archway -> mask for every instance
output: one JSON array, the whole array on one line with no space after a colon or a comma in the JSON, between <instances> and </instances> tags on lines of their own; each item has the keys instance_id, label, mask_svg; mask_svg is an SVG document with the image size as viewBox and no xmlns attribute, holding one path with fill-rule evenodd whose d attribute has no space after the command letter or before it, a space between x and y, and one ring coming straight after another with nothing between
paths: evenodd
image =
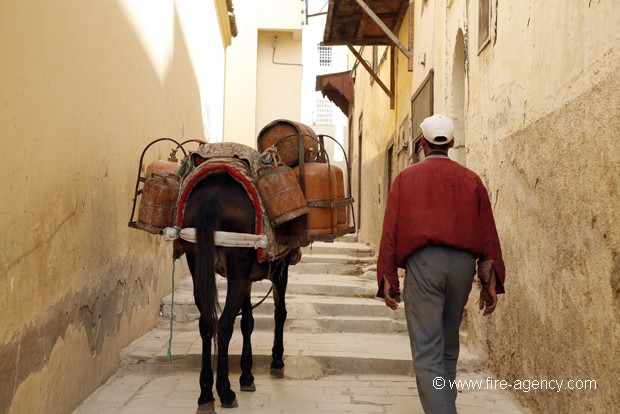
<instances>
[{"instance_id":1,"label":"archway","mask_svg":"<svg viewBox=\"0 0 620 414\"><path fill-rule=\"evenodd\" d=\"M463 165L467 165L466 158L468 149L466 145L465 126L465 93L466 69L465 42L462 30L459 29L456 36L454 54L454 60L452 68L452 105L451 112L454 120L455 128L455 143L452 154L455 160Z\"/></svg>"}]
</instances>

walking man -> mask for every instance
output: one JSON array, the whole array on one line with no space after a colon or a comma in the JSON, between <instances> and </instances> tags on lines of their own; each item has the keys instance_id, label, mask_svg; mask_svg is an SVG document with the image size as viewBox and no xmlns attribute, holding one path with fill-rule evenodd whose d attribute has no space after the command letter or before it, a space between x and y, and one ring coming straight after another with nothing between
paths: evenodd
<instances>
[{"instance_id":1,"label":"walking man","mask_svg":"<svg viewBox=\"0 0 620 414\"><path fill-rule=\"evenodd\" d=\"M456 413L457 389L450 384L456 377L456 369L459 352L459 326L476 271L482 286L479 303L484 315L492 314L497 304L497 294L504 293L505 268L492 210L487 191L476 173L449 159L447 150L453 146L454 126L452 120L442 115L434 115L425 119L421 125L423 135L422 144L426 159L403 170L395 178L389 194L384 220L377 267L378 297L383 297L388 307L396 309L401 298L397 268L406 268L403 296L419 396L425 412L435 414Z\"/></svg>"}]
</instances>

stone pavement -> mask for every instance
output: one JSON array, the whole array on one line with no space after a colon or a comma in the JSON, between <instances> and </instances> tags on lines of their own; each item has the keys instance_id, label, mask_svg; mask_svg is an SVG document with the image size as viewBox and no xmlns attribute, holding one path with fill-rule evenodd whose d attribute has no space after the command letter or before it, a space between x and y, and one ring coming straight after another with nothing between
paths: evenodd
<instances>
[{"instance_id":1,"label":"stone pavement","mask_svg":"<svg viewBox=\"0 0 620 414\"><path fill-rule=\"evenodd\" d=\"M402 375L376 375L358 374L330 375L315 379L274 378L267 374L260 374L255 377L256 392L240 392L231 377L239 406L232 409L221 408L216 401L216 411L220 414L259 414L290 413L301 414L320 413L325 414L358 413L419 414L423 413L418 397L414 378ZM172 372L151 373L122 369L86 400L73 414L191 414L196 412L196 401L199 393L198 380L199 371L187 370ZM494 413L509 414L530 413L505 391L493 390L477 390L458 393L457 408L460 414ZM468 374L459 378L484 379L480 375Z\"/></svg>"},{"instance_id":2,"label":"stone pavement","mask_svg":"<svg viewBox=\"0 0 620 414\"><path fill-rule=\"evenodd\" d=\"M373 250L364 244L335 242L327 244L316 243L305 251L301 263L291 268L286 298L288 314L284 337L285 377L280 379L269 376L273 338L273 301L267 301L254 310L255 326L252 341L256 392L239 392L239 358L242 340L238 320L230 345L230 381L236 393L239 407L231 409L222 408L216 400L216 409L219 414L295 413L391 413L414 414L423 412L418 398L402 305L396 312L388 309L383 302L373 298L376 288ZM119 371L77 408L73 414L158 414L195 413L199 393L199 369L201 362L201 343L196 320L198 314L193 303L192 284L188 269L183 269L175 290L172 345L173 367L169 363L167 355L170 332L171 294L162 300L162 316L157 326L123 350ZM528 413L508 391L485 389L486 379L492 376L477 357L462 346L457 379L479 381L479 386L460 390L457 405L459 413ZM253 303L257 303L268 292L269 282L260 282L252 285ZM226 292L224 279L219 278L220 301Z\"/></svg>"},{"instance_id":3,"label":"stone pavement","mask_svg":"<svg viewBox=\"0 0 620 414\"><path fill-rule=\"evenodd\" d=\"M255 331L253 337L254 367L256 392L240 392L238 384L238 355L241 345L241 334L237 329L231 342L231 383L237 395L239 406L233 409L224 409L216 401L216 409L219 414L324 413L367 413L412 414L423 413L418 397L407 336L400 334L383 334L380 340L372 334L285 332L285 379L272 378L268 373L272 340L272 332ZM172 344L173 366L170 367L167 356L169 329L155 328L123 350L120 370L81 405L73 414L169 414L194 413L199 392L200 339L195 322L188 325L175 325ZM456 403L459 413L529 413L507 391L478 389L473 390L462 389ZM476 357L463 347L461 353L458 379L482 381L491 376ZM382 349L382 354L372 358L377 349Z\"/></svg>"}]
</instances>

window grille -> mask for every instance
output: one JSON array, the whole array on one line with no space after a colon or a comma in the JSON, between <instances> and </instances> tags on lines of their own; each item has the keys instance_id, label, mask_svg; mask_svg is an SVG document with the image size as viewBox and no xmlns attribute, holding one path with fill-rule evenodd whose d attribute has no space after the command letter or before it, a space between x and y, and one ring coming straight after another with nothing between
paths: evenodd
<instances>
[{"instance_id":1,"label":"window grille","mask_svg":"<svg viewBox=\"0 0 620 414\"><path fill-rule=\"evenodd\" d=\"M331 66L332 64L332 47L330 46L323 46L319 45L318 48L319 62L319 66Z\"/></svg>"},{"instance_id":2,"label":"window grille","mask_svg":"<svg viewBox=\"0 0 620 414\"><path fill-rule=\"evenodd\" d=\"M317 98L316 103L316 114L315 125L324 126L333 126L333 116L334 106L332 102L326 98Z\"/></svg>"}]
</instances>

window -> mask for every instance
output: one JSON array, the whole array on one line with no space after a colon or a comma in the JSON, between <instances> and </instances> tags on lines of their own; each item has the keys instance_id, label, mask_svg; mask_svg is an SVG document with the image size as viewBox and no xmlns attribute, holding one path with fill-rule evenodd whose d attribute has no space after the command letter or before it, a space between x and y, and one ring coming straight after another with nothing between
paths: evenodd
<instances>
[{"instance_id":1,"label":"window","mask_svg":"<svg viewBox=\"0 0 620 414\"><path fill-rule=\"evenodd\" d=\"M323 46L319 45L318 48L319 62L319 66L331 66L332 64L332 47L330 46Z\"/></svg>"},{"instance_id":2,"label":"window","mask_svg":"<svg viewBox=\"0 0 620 414\"><path fill-rule=\"evenodd\" d=\"M358 219L357 222L357 226L358 232L361 228L361 223L362 201L362 169L363 129L363 112L359 115L358 126L358 140L357 179L357 198L359 201L357 202L358 210L357 215Z\"/></svg>"},{"instance_id":3,"label":"window","mask_svg":"<svg viewBox=\"0 0 620 414\"><path fill-rule=\"evenodd\" d=\"M378 47L379 46L373 45L372 50L372 68L375 73L377 72L379 66Z\"/></svg>"},{"instance_id":4,"label":"window","mask_svg":"<svg viewBox=\"0 0 620 414\"><path fill-rule=\"evenodd\" d=\"M391 140L392 144L388 146L387 155L387 192L389 193L393 179L394 179L393 175L394 173L393 169L394 159L394 136L392 136Z\"/></svg>"},{"instance_id":5,"label":"window","mask_svg":"<svg viewBox=\"0 0 620 414\"><path fill-rule=\"evenodd\" d=\"M421 142L422 136L422 131L419 125L422 123L425 118L433 114L433 87L434 71L431 70L422 84L415 93L412 99L412 139L413 143L410 155L410 163L415 163L422 160Z\"/></svg>"},{"instance_id":6,"label":"window","mask_svg":"<svg viewBox=\"0 0 620 414\"><path fill-rule=\"evenodd\" d=\"M491 0L479 0L478 19L478 52L479 54L490 41L491 12Z\"/></svg>"},{"instance_id":7,"label":"window","mask_svg":"<svg viewBox=\"0 0 620 414\"><path fill-rule=\"evenodd\" d=\"M316 98L316 116L314 124L318 126L332 126L333 122L332 117L333 117L334 107L333 103L327 98Z\"/></svg>"},{"instance_id":8,"label":"window","mask_svg":"<svg viewBox=\"0 0 620 414\"><path fill-rule=\"evenodd\" d=\"M409 164L413 164L422 161L424 158L424 153L421 139L423 138L419 138L414 142L413 147L413 153L412 158Z\"/></svg>"},{"instance_id":9,"label":"window","mask_svg":"<svg viewBox=\"0 0 620 414\"><path fill-rule=\"evenodd\" d=\"M410 133L409 129L410 121L408 115L400 125L398 135L397 149L398 163L398 169L399 171L405 168L408 164L410 142Z\"/></svg>"}]
</instances>

